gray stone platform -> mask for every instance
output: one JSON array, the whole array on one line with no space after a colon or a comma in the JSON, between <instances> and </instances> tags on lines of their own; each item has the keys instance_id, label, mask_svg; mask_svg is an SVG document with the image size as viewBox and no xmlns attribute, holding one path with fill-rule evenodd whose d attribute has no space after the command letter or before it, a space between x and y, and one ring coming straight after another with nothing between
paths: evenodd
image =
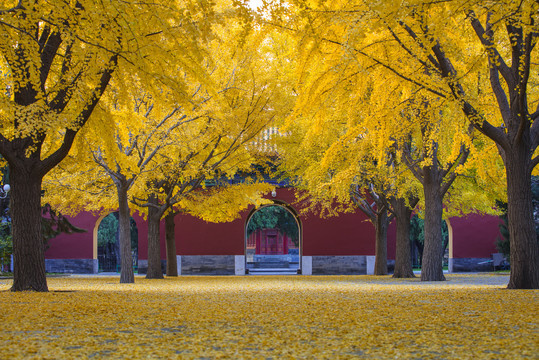
<instances>
[{"instance_id":1,"label":"gray stone platform","mask_svg":"<svg viewBox=\"0 0 539 360\"><path fill-rule=\"evenodd\" d=\"M302 256L301 272L305 275L362 275L372 273L368 271L370 266L371 272L374 268L374 256L356 255L358 256ZM178 255L178 275L245 275L245 256L239 255ZM46 259L45 264L47 273L88 274L98 274L98 259ZM450 258L449 263L450 272L489 272L494 270L491 258ZM275 272L288 271L292 273L297 272L297 264L290 264L286 266L269 262L259 264L258 268L262 270L269 269L279 269ZM138 260L138 273L145 274L147 270L147 260ZM388 267L390 273L394 267L394 260L388 260ZM166 261L162 260L162 269L164 274L166 269ZM255 270L251 265L250 270Z\"/></svg>"},{"instance_id":2,"label":"gray stone platform","mask_svg":"<svg viewBox=\"0 0 539 360\"><path fill-rule=\"evenodd\" d=\"M491 258L449 258L449 264L450 272L483 272L494 271L493 266Z\"/></svg>"},{"instance_id":3,"label":"gray stone platform","mask_svg":"<svg viewBox=\"0 0 539 360\"><path fill-rule=\"evenodd\" d=\"M235 275L235 255L182 255L178 257L178 264L181 270L181 275Z\"/></svg>"},{"instance_id":4,"label":"gray stone platform","mask_svg":"<svg viewBox=\"0 0 539 360\"><path fill-rule=\"evenodd\" d=\"M45 259L45 266L46 272L51 273L68 273L89 274L98 273L98 259Z\"/></svg>"},{"instance_id":5,"label":"gray stone platform","mask_svg":"<svg viewBox=\"0 0 539 360\"><path fill-rule=\"evenodd\" d=\"M366 256L312 256L312 275L356 275L367 274L367 261Z\"/></svg>"}]
</instances>

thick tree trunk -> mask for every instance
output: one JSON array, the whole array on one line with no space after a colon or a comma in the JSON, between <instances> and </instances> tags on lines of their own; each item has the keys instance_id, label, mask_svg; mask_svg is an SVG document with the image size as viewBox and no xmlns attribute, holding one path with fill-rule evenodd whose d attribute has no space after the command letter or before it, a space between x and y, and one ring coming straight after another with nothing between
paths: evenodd
<instances>
[{"instance_id":1,"label":"thick tree trunk","mask_svg":"<svg viewBox=\"0 0 539 360\"><path fill-rule=\"evenodd\" d=\"M12 222L13 255L14 259L14 278L11 291L22 291L31 290L44 292L48 291L45 269L44 250L41 223L41 178L33 175L26 171L9 166L11 187L10 196L10 210Z\"/></svg>"},{"instance_id":2,"label":"thick tree trunk","mask_svg":"<svg viewBox=\"0 0 539 360\"><path fill-rule=\"evenodd\" d=\"M393 201L393 208L396 219L396 244L395 267L393 277L396 278L411 278L415 277L412 266L410 235L410 221L413 210L407 206L405 198L400 198Z\"/></svg>"},{"instance_id":3,"label":"thick tree trunk","mask_svg":"<svg viewBox=\"0 0 539 360\"><path fill-rule=\"evenodd\" d=\"M166 272L167 276L178 276L177 265L176 251L175 236L175 222L174 224L175 212L169 212L165 217L166 246L167 265Z\"/></svg>"},{"instance_id":4,"label":"thick tree trunk","mask_svg":"<svg viewBox=\"0 0 539 360\"><path fill-rule=\"evenodd\" d=\"M389 224L389 219L388 215L387 210L383 211L379 212L379 214L376 218L375 225L376 236L375 247L375 264L374 275L388 275L387 264L387 232Z\"/></svg>"},{"instance_id":5,"label":"thick tree trunk","mask_svg":"<svg viewBox=\"0 0 539 360\"><path fill-rule=\"evenodd\" d=\"M533 216L533 211L531 185L530 160L529 147L523 146L514 146L511 152L505 152L506 159L505 163L507 180L508 210L508 223L510 238L510 262L511 270L508 288L513 289L539 289L539 249Z\"/></svg>"},{"instance_id":6,"label":"thick tree trunk","mask_svg":"<svg viewBox=\"0 0 539 360\"><path fill-rule=\"evenodd\" d=\"M421 281L444 281L442 249L443 245L441 227L443 211L443 196L441 193L441 188L439 182L433 179L437 176L425 176L423 185L425 200L424 238L424 246L421 273Z\"/></svg>"},{"instance_id":7,"label":"thick tree trunk","mask_svg":"<svg viewBox=\"0 0 539 360\"><path fill-rule=\"evenodd\" d=\"M134 283L134 279L133 264L131 243L130 222L130 213L127 194L128 188L127 186L117 185L117 190L119 206L119 216L118 220L119 228L119 236L120 250L121 264L120 283Z\"/></svg>"},{"instance_id":8,"label":"thick tree trunk","mask_svg":"<svg viewBox=\"0 0 539 360\"><path fill-rule=\"evenodd\" d=\"M146 278L149 279L164 279L161 263L160 234L160 223L162 212L155 207L151 206L148 209L148 266ZM155 198L151 198L150 202L157 204Z\"/></svg>"}]
</instances>

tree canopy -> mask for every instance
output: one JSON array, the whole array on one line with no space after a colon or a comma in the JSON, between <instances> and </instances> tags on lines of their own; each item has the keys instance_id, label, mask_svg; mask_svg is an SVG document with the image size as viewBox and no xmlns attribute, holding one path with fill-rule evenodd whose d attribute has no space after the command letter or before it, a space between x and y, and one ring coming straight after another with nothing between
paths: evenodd
<instances>
[{"instance_id":1,"label":"tree canopy","mask_svg":"<svg viewBox=\"0 0 539 360\"><path fill-rule=\"evenodd\" d=\"M248 173L266 145L259 132L280 122L278 151L283 153L282 165L299 185L309 189L310 199L327 214L351 210L356 196L397 199L409 207L417 197L425 211L425 245L436 244L445 203L446 213L487 212L496 197L507 199L512 271L509 288L539 288L539 246L536 241L530 176L539 162L539 97L537 77L538 2L530 0L514 1L343 1L292 0L288 2L268 2L256 20L241 1L58 1L5 1L0 9L0 151L10 170L15 266L14 290L47 290L44 268L40 206L42 181L46 176L50 189L59 184L71 190L62 200L59 192L50 192L50 201L78 211L82 208L109 211L120 205L120 219L128 219L129 203L147 211L154 238L159 229L158 222L166 212L184 211L214 222L229 219L249 203L264 204L260 196L270 186L249 181L228 186L237 173ZM444 279L438 262L425 272L426 280ZM219 185L205 190L208 179ZM159 245L151 259L157 265ZM497 185L490 192L489 181Z\"/></svg>"},{"instance_id":2,"label":"tree canopy","mask_svg":"<svg viewBox=\"0 0 539 360\"><path fill-rule=\"evenodd\" d=\"M202 80L205 76L203 50L200 44L211 36L211 24L217 21L214 3L194 1L154 1L150 2L120 1L101 2L92 0L43 2L42 1L5 1L0 9L0 118L2 122L0 133L0 153L8 163L10 171L15 268L13 290L28 290L47 291L41 230L40 202L42 178L67 156L78 133L87 123L114 75L118 73L117 79L138 79L156 89L169 86L181 92L186 86L185 78L176 76L178 69Z\"/></svg>"},{"instance_id":3,"label":"tree canopy","mask_svg":"<svg viewBox=\"0 0 539 360\"><path fill-rule=\"evenodd\" d=\"M495 148L505 167L511 236L518 245L512 252L512 268L510 288L539 287L539 250L534 239L530 184L531 172L539 161L536 151L539 140L539 112L533 110L538 104L536 80L532 75L536 73L537 10L539 5L535 1L437 2L418 0L405 2L395 1L372 2L362 1L310 1L296 0L284 6L273 2L266 23L286 31L296 39L298 50L295 87L299 96L295 112L312 124L305 133L314 146L326 143L326 138L309 135L324 127L324 120L332 118L344 124L363 117L361 134L377 129L373 150L375 156L383 157L396 135L414 132L412 124L403 120L407 117L414 121L423 138L415 137L415 149L423 148L425 155L410 162L436 176L447 174L447 170L460 172L459 165L473 147L471 128L493 141L494 147L483 145L482 149ZM440 190L447 190L451 182L437 180ZM491 152L476 152L476 159L492 156ZM494 164L481 159L476 165ZM477 174L487 174L488 170L478 169ZM370 98L367 109L361 105ZM427 178L415 176L424 183ZM441 146L444 138L450 142ZM435 160L432 154L442 155Z\"/></svg>"}]
</instances>

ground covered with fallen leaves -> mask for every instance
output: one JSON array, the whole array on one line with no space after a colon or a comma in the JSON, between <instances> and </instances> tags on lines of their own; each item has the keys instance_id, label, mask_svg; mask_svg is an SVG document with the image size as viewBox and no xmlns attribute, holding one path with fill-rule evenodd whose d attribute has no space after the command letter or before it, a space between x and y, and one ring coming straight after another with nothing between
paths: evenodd
<instances>
[{"instance_id":1,"label":"ground covered with fallen leaves","mask_svg":"<svg viewBox=\"0 0 539 360\"><path fill-rule=\"evenodd\" d=\"M446 282L421 282L417 279L393 279L389 277L359 276L272 276L184 277L155 280L136 278L136 284L119 284L119 277L69 277L48 279L50 293L13 293L9 291L12 279L0 279L0 359L27 358L48 359L95 358L169 358L202 359L227 358L279 359L283 358L316 359L386 358L441 359L539 359L539 290L506 290L507 275L484 275L448 275Z\"/></svg>"}]
</instances>

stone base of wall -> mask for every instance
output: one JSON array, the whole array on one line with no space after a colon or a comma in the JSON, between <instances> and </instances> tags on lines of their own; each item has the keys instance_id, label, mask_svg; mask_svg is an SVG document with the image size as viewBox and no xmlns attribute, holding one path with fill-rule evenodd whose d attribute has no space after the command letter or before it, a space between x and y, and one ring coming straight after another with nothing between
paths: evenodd
<instances>
[{"instance_id":1,"label":"stone base of wall","mask_svg":"<svg viewBox=\"0 0 539 360\"><path fill-rule=\"evenodd\" d=\"M178 271L178 275L245 275L245 256L241 255L177 255ZM302 274L307 275L362 275L367 274L367 256L362 255L358 256L302 256ZM138 274L144 274L147 272L147 260L139 260L138 265ZM388 269L391 273L394 267L394 260L388 260ZM166 269L166 261L162 259L162 268L164 274ZM372 260L374 265L374 256L371 256Z\"/></svg>"},{"instance_id":2,"label":"stone base of wall","mask_svg":"<svg viewBox=\"0 0 539 360\"><path fill-rule=\"evenodd\" d=\"M146 260L138 260L138 273L141 274L145 274L147 273L148 265L148 261ZM164 275L166 272L166 260L161 260L161 268Z\"/></svg>"},{"instance_id":3,"label":"stone base of wall","mask_svg":"<svg viewBox=\"0 0 539 360\"><path fill-rule=\"evenodd\" d=\"M92 274L98 272L98 259L45 259L45 266L46 272L51 273L69 273Z\"/></svg>"},{"instance_id":4,"label":"stone base of wall","mask_svg":"<svg viewBox=\"0 0 539 360\"><path fill-rule=\"evenodd\" d=\"M493 271L493 264L491 258L449 258L449 272L476 272Z\"/></svg>"},{"instance_id":5,"label":"stone base of wall","mask_svg":"<svg viewBox=\"0 0 539 360\"><path fill-rule=\"evenodd\" d=\"M358 275L367 273L367 263L366 256L360 255L362 256L312 256L312 275Z\"/></svg>"},{"instance_id":6,"label":"stone base of wall","mask_svg":"<svg viewBox=\"0 0 539 360\"><path fill-rule=\"evenodd\" d=\"M236 255L234 256L235 262L235 275L245 275L246 273L246 268L245 264L246 260L246 257L242 255Z\"/></svg>"},{"instance_id":7,"label":"stone base of wall","mask_svg":"<svg viewBox=\"0 0 539 360\"><path fill-rule=\"evenodd\" d=\"M236 255L181 255L179 261L181 261L181 275L232 275L236 274Z\"/></svg>"}]
</instances>

